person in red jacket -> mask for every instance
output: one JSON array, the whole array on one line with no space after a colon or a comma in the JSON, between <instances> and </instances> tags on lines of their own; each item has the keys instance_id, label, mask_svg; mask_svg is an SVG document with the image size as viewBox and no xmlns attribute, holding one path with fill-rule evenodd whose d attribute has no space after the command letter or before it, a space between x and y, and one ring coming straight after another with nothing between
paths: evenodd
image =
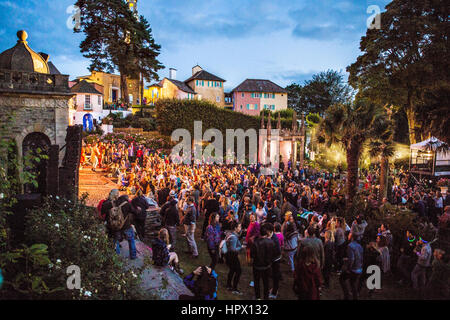
<instances>
[{"instance_id":1,"label":"person in red jacket","mask_svg":"<svg viewBox=\"0 0 450 320\"><path fill-rule=\"evenodd\" d=\"M294 280L294 291L297 295L299 300L320 300L320 288L323 283L322 276L320 271L319 262L316 257L313 248L309 246L305 246L299 253L299 255L295 265Z\"/></svg>"}]
</instances>

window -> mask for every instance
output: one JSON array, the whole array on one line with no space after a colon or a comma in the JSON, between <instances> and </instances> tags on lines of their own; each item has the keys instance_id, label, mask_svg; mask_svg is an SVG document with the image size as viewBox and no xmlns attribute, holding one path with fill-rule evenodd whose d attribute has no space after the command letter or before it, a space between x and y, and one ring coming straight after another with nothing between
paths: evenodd
<instances>
[{"instance_id":1,"label":"window","mask_svg":"<svg viewBox=\"0 0 450 320\"><path fill-rule=\"evenodd\" d=\"M102 104L102 98L99 94L98 99L98 105L101 106Z\"/></svg>"},{"instance_id":2,"label":"window","mask_svg":"<svg viewBox=\"0 0 450 320\"><path fill-rule=\"evenodd\" d=\"M245 95L245 93L242 93L242 97L246 96Z\"/></svg>"},{"instance_id":3,"label":"window","mask_svg":"<svg viewBox=\"0 0 450 320\"><path fill-rule=\"evenodd\" d=\"M275 105L272 105L271 108L273 110L275 110Z\"/></svg>"},{"instance_id":4,"label":"window","mask_svg":"<svg viewBox=\"0 0 450 320\"><path fill-rule=\"evenodd\" d=\"M247 104L247 110L250 110L250 104Z\"/></svg>"},{"instance_id":5,"label":"window","mask_svg":"<svg viewBox=\"0 0 450 320\"><path fill-rule=\"evenodd\" d=\"M241 105L240 108L241 109L244 107Z\"/></svg>"},{"instance_id":6,"label":"window","mask_svg":"<svg viewBox=\"0 0 450 320\"><path fill-rule=\"evenodd\" d=\"M216 98L216 102L220 102L221 100L220 96L217 96Z\"/></svg>"},{"instance_id":7,"label":"window","mask_svg":"<svg viewBox=\"0 0 450 320\"><path fill-rule=\"evenodd\" d=\"M254 106L254 110L257 110L258 108L258 104L255 104Z\"/></svg>"},{"instance_id":8,"label":"window","mask_svg":"<svg viewBox=\"0 0 450 320\"><path fill-rule=\"evenodd\" d=\"M90 110L92 109L91 106L91 101L90 97L91 99L90 95L85 95L85 102L84 109Z\"/></svg>"},{"instance_id":9,"label":"window","mask_svg":"<svg viewBox=\"0 0 450 320\"><path fill-rule=\"evenodd\" d=\"M272 94L272 98L275 99L275 94Z\"/></svg>"},{"instance_id":10,"label":"window","mask_svg":"<svg viewBox=\"0 0 450 320\"><path fill-rule=\"evenodd\" d=\"M204 86L204 81L202 80L201 82L203 83L200 85Z\"/></svg>"}]
</instances>

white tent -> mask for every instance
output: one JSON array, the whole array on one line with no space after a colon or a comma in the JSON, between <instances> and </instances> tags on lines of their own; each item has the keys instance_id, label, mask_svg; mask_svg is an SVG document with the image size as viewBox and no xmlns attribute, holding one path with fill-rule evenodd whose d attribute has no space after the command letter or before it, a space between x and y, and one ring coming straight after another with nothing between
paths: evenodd
<instances>
[{"instance_id":1,"label":"white tent","mask_svg":"<svg viewBox=\"0 0 450 320\"><path fill-rule=\"evenodd\" d=\"M410 159L410 166L411 172L428 175L439 176L450 175L450 152L443 152L438 149L446 144L433 136L429 139L412 145L410 147L411 154Z\"/></svg>"}]
</instances>

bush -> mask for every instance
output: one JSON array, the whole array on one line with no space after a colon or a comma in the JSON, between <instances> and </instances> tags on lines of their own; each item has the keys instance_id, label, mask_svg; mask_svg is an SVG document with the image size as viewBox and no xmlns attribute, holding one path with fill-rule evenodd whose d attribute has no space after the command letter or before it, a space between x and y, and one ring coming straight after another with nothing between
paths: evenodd
<instances>
[{"instance_id":1,"label":"bush","mask_svg":"<svg viewBox=\"0 0 450 320\"><path fill-rule=\"evenodd\" d=\"M245 130L252 129L259 130L261 121L261 117L251 116L218 107L214 104L208 101L190 100L168 99L162 99L157 101L156 105L157 121L157 127L159 132L164 135L171 135L174 130L181 128L187 129L193 136L194 130L194 121L202 121L202 128L203 132L211 128L219 129L225 136L226 129L241 129ZM282 128L292 128L292 120L283 119L282 122ZM277 119L272 119L272 128L276 128L276 123Z\"/></svg>"},{"instance_id":2,"label":"bush","mask_svg":"<svg viewBox=\"0 0 450 320\"><path fill-rule=\"evenodd\" d=\"M5 298L62 299L139 299L145 297L139 288L141 270L125 270L124 262L115 252L112 242L107 236L104 227L95 216L95 209L86 206L83 199L75 203L68 200L48 198L41 207L32 211L27 215L26 228L26 243L36 243L30 247L25 246L21 249L14 252L15 259L10 259L9 264L5 269L4 275L11 285L6 286L0 293ZM81 273L81 290L69 290L66 286L67 277L66 268L72 265L80 266Z\"/></svg>"}]
</instances>

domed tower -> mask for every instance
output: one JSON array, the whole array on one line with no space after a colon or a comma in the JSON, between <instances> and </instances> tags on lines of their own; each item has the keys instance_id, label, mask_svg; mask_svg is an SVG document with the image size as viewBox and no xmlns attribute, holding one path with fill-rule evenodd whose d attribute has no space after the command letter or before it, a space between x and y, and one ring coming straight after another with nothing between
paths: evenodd
<instances>
[{"instance_id":1,"label":"domed tower","mask_svg":"<svg viewBox=\"0 0 450 320\"><path fill-rule=\"evenodd\" d=\"M68 75L62 75L49 60L49 55L36 52L29 47L27 41L28 35L26 31L22 30L17 32L18 40L15 46L0 53L0 136L15 142L18 158L22 159L31 152L40 149L49 159L38 164L38 186L24 184L23 192L32 194L53 195L60 194L59 185L71 185L75 187L79 183L73 181L73 174L63 182L59 182L59 167L65 167L65 155L71 152L72 147L65 141L69 127L69 102L73 95L70 91L68 83ZM19 170L31 170L28 166ZM80 149L81 147L81 131L80 133ZM72 156L76 161L76 153ZM63 145L67 147L60 150Z\"/></svg>"},{"instance_id":2,"label":"domed tower","mask_svg":"<svg viewBox=\"0 0 450 320\"><path fill-rule=\"evenodd\" d=\"M17 32L18 40L16 45L0 54L0 69L4 69L27 72L34 72L46 74L50 74L50 70L48 64L48 60L49 56L45 54L39 54L32 50L28 45L27 39L28 35L26 31L22 30Z\"/></svg>"}]
</instances>

